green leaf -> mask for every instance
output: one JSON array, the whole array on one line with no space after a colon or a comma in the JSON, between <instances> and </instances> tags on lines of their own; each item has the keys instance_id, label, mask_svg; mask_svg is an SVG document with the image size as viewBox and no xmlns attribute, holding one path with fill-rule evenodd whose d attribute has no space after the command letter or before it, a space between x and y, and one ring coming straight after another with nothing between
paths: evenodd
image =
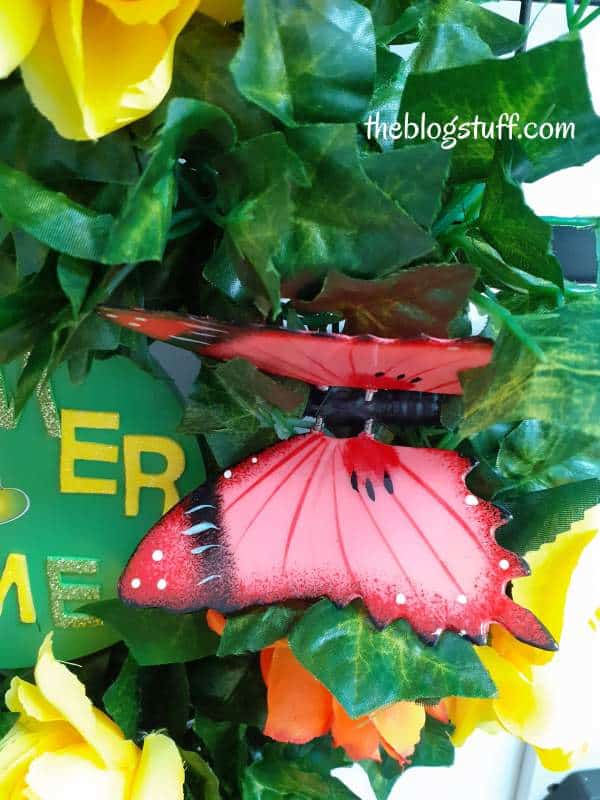
<instances>
[{"instance_id":1,"label":"green leaf","mask_svg":"<svg viewBox=\"0 0 600 800\"><path fill-rule=\"evenodd\" d=\"M483 235L508 264L544 280L550 281L560 287L564 286L561 266L557 258L551 253L552 241L552 228L537 216L526 204L522 188L511 178L509 166L505 163L503 151L499 148L496 159L485 189L479 220L479 227Z\"/></svg>"},{"instance_id":2,"label":"green leaf","mask_svg":"<svg viewBox=\"0 0 600 800\"><path fill-rule=\"evenodd\" d=\"M234 432L246 439L252 437L261 429L272 429L282 438L286 438L294 432L294 419L302 416L308 397L308 389L305 384L287 379L268 376L243 359L234 359L228 362L212 365L204 363L196 386L186 409L181 429L189 433Z\"/></svg>"},{"instance_id":3,"label":"green leaf","mask_svg":"<svg viewBox=\"0 0 600 800\"><path fill-rule=\"evenodd\" d=\"M68 298L75 316L80 312L93 277L93 266L86 262L64 255L58 258L57 269L57 277L63 291Z\"/></svg>"},{"instance_id":4,"label":"green leaf","mask_svg":"<svg viewBox=\"0 0 600 800\"><path fill-rule=\"evenodd\" d=\"M521 44L525 37L525 30L522 26L468 0L437 0L429 4L429 12L421 24L420 44L413 58L413 68L415 72L432 72L475 62L513 51Z\"/></svg>"},{"instance_id":5,"label":"green leaf","mask_svg":"<svg viewBox=\"0 0 600 800\"><path fill-rule=\"evenodd\" d=\"M251 725L262 729L266 718L266 689L261 675L258 658L254 655L210 657L203 659L200 669L191 667L189 673L192 703L201 713L216 721L241 723Z\"/></svg>"},{"instance_id":6,"label":"green leaf","mask_svg":"<svg viewBox=\"0 0 600 800\"><path fill-rule=\"evenodd\" d=\"M309 185L295 187L294 196L295 214L292 230L275 260L276 265L283 278L296 292L312 278L324 275L334 264L340 272L356 277L383 277L434 250L435 242L423 229L365 174L357 151L355 126L343 125L305 126L288 132L287 141L304 164Z\"/></svg>"},{"instance_id":7,"label":"green leaf","mask_svg":"<svg viewBox=\"0 0 600 800\"><path fill-rule=\"evenodd\" d=\"M217 722L197 712L193 722L193 730L202 742L208 753L212 767L218 777L224 793L228 797L234 798L239 797L242 775L249 761L249 749L246 737L247 725L228 722Z\"/></svg>"},{"instance_id":8,"label":"green leaf","mask_svg":"<svg viewBox=\"0 0 600 800\"><path fill-rule=\"evenodd\" d=\"M526 420L521 423L501 441L496 461L496 468L503 481L502 491L514 491L529 492L577 481L600 477L600 443L597 439L566 429L535 420Z\"/></svg>"},{"instance_id":9,"label":"green leaf","mask_svg":"<svg viewBox=\"0 0 600 800\"><path fill-rule=\"evenodd\" d=\"M476 270L469 265L452 264L448 265L423 265L414 269L409 269L387 279L367 281L348 277L335 271L329 272L320 294L312 301L294 303L301 311L337 311L346 321L345 332L353 334L365 333L386 337L417 337L423 334L443 338L448 336L450 323L462 310L477 276Z\"/></svg>"},{"instance_id":10,"label":"green leaf","mask_svg":"<svg viewBox=\"0 0 600 800\"><path fill-rule=\"evenodd\" d=\"M423 698L452 696L489 697L495 694L495 686L476 655L472 645L457 635L445 632L435 646L424 644L405 621L399 620L380 631L375 628L363 610L350 606L339 610L326 599L311 607L294 627L289 638L293 652L303 665L329 689L352 717L358 717L400 700L415 700Z\"/></svg>"},{"instance_id":11,"label":"green leaf","mask_svg":"<svg viewBox=\"0 0 600 800\"><path fill-rule=\"evenodd\" d=\"M224 26L198 12L189 21L177 41L171 96L195 98L220 107L232 118L242 140L273 130L272 120L264 111L245 99L236 87L229 66L239 47L241 36L230 27Z\"/></svg>"},{"instance_id":12,"label":"green leaf","mask_svg":"<svg viewBox=\"0 0 600 800\"><path fill-rule=\"evenodd\" d=\"M524 125L530 122L540 123L576 122L575 140L560 138L517 139L519 147L518 178L530 181L566 167L584 163L600 151L600 121L594 112L587 83L584 57L580 39L571 37L557 40L508 59L491 60L430 73L412 73L408 78L402 100L400 119L407 112L413 121L418 121L424 113L428 123L437 122L443 126L457 117L457 124L474 121L475 117L489 124L497 121L502 113L515 112L520 115L518 133L522 133ZM453 150L452 175L454 180L463 181L485 176L493 159L496 137L483 139L480 132L478 139L471 137L458 142Z\"/></svg>"},{"instance_id":13,"label":"green leaf","mask_svg":"<svg viewBox=\"0 0 600 800\"><path fill-rule=\"evenodd\" d=\"M304 767L303 761L293 761L281 757L275 748L265 748L263 758L247 769L244 776L242 791L242 800L276 800L281 797L290 800L355 800L355 795L336 779Z\"/></svg>"},{"instance_id":14,"label":"green leaf","mask_svg":"<svg viewBox=\"0 0 600 800\"><path fill-rule=\"evenodd\" d=\"M16 722L19 716L18 714L6 711L0 711L0 740L10 731Z\"/></svg>"},{"instance_id":15,"label":"green leaf","mask_svg":"<svg viewBox=\"0 0 600 800\"><path fill-rule=\"evenodd\" d=\"M176 741L181 741L186 735L191 712L191 703L190 688L185 664L173 663L143 668L140 673L140 679L142 702L142 715L139 727L146 731L164 729Z\"/></svg>"},{"instance_id":16,"label":"green leaf","mask_svg":"<svg viewBox=\"0 0 600 800\"><path fill-rule=\"evenodd\" d=\"M231 66L232 72L238 88L243 95L288 125L310 122L358 122L364 114L373 91L376 65L374 29L369 11L353 0L305 0L301 6L280 0L246 0L244 14L245 32L241 47Z\"/></svg>"},{"instance_id":17,"label":"green leaf","mask_svg":"<svg viewBox=\"0 0 600 800\"><path fill-rule=\"evenodd\" d=\"M164 124L160 132L156 146L139 180L129 191L125 201L116 216L95 211L43 186L25 174L0 163L0 211L6 218L49 247L72 257L109 264L161 259L165 249L174 200L176 158L189 138L203 130L209 131L211 142L216 138L227 146L233 144L235 133L231 121L222 110L199 101L175 99L169 103Z\"/></svg>"},{"instance_id":18,"label":"green leaf","mask_svg":"<svg viewBox=\"0 0 600 800\"><path fill-rule=\"evenodd\" d=\"M140 695L139 666L130 654L125 661L117 678L108 688L104 694L103 701L105 710L121 729L127 739L135 739L138 732L138 726L141 712Z\"/></svg>"},{"instance_id":19,"label":"green leaf","mask_svg":"<svg viewBox=\"0 0 600 800\"><path fill-rule=\"evenodd\" d=\"M582 518L586 510L600 502L600 479L591 479L514 497L504 497L502 501L503 506L511 516L510 521L498 529L497 538L501 545L522 555L552 541L560 534L568 530L572 523Z\"/></svg>"},{"instance_id":20,"label":"green leaf","mask_svg":"<svg viewBox=\"0 0 600 800\"><path fill-rule=\"evenodd\" d=\"M258 652L281 638L285 637L300 614L298 610L279 605L274 605L264 608L260 608L241 614L228 617L219 645L217 655L222 656L240 654L246 652Z\"/></svg>"},{"instance_id":21,"label":"green leaf","mask_svg":"<svg viewBox=\"0 0 600 800\"><path fill-rule=\"evenodd\" d=\"M455 750L450 738L454 728L450 725L446 725L431 717L427 716L420 740L415 749L414 753L411 757L411 766L452 766L454 762Z\"/></svg>"},{"instance_id":22,"label":"green leaf","mask_svg":"<svg viewBox=\"0 0 600 800\"><path fill-rule=\"evenodd\" d=\"M442 149L438 143L431 142L426 144L410 146L380 154L371 154L364 156L361 162L369 178L374 182L421 226L430 228L441 208L444 188L449 172L451 158L450 151Z\"/></svg>"},{"instance_id":23,"label":"green leaf","mask_svg":"<svg viewBox=\"0 0 600 800\"><path fill-rule=\"evenodd\" d=\"M219 780L213 771L204 759L196 752L180 749L180 753L186 766L186 785L190 787L192 791L197 793L197 797L203 800L221 800L222 795L220 791Z\"/></svg>"},{"instance_id":24,"label":"green leaf","mask_svg":"<svg viewBox=\"0 0 600 800\"><path fill-rule=\"evenodd\" d=\"M360 762L361 766L368 775L370 784L374 794L377 800L389 800L393 788L402 772L398 762L390 758L384 751L381 757L383 761L379 763L372 760L367 760Z\"/></svg>"},{"instance_id":25,"label":"green leaf","mask_svg":"<svg viewBox=\"0 0 600 800\"><path fill-rule=\"evenodd\" d=\"M393 125L397 121L401 102L401 97L409 70L409 63L386 47L377 45L377 67L374 90L369 107L363 121L367 124L369 117L381 124ZM394 142L391 138L379 137L378 142L382 150L388 150L394 146Z\"/></svg>"},{"instance_id":26,"label":"green leaf","mask_svg":"<svg viewBox=\"0 0 600 800\"><path fill-rule=\"evenodd\" d=\"M83 610L92 615L99 617L117 631L124 640L138 664L142 666L158 665L192 661L215 652L218 644L218 638L206 625L204 614L195 614L173 615L159 609L136 609L125 606L118 600L109 600L87 605Z\"/></svg>"},{"instance_id":27,"label":"green leaf","mask_svg":"<svg viewBox=\"0 0 600 800\"><path fill-rule=\"evenodd\" d=\"M503 329L496 344L493 359L489 366L469 371L462 379L464 394L464 415L460 435L467 437L496 423L535 419L600 438L600 375L596 367L600 360L600 300L592 296L584 296L550 313L532 314L514 318L522 329L541 349L545 359L538 358L529 348L525 348L513 331Z\"/></svg>"}]
</instances>

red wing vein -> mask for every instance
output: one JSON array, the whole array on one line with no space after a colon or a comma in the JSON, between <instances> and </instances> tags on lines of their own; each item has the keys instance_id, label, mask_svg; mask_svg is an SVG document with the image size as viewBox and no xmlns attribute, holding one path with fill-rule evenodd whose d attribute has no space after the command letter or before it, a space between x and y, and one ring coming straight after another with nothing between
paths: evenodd
<instances>
[{"instance_id":1,"label":"red wing vein","mask_svg":"<svg viewBox=\"0 0 600 800\"><path fill-rule=\"evenodd\" d=\"M406 509L399 499L393 493L392 497L402 512L409 521L414 529L426 545L434 557L438 562L444 572L458 590L459 594L464 592L452 573L446 566L434 547L424 532L413 517Z\"/></svg>"},{"instance_id":2,"label":"red wing vein","mask_svg":"<svg viewBox=\"0 0 600 800\"><path fill-rule=\"evenodd\" d=\"M234 546L238 547L253 524L268 504L285 484L286 479L307 460L324 443L320 439L304 456L299 463L294 463L281 481L275 487L271 493L267 497L253 516L240 536ZM261 476L261 479L252 484L250 488L255 488L265 476ZM229 506L230 509L239 498ZM294 454L297 454L297 449ZM280 466L280 461L277 466Z\"/></svg>"},{"instance_id":3,"label":"red wing vein","mask_svg":"<svg viewBox=\"0 0 600 800\"><path fill-rule=\"evenodd\" d=\"M297 503L287 536L284 552L282 567L282 572L285 573L286 564L290 548L306 498L319 470L319 464L314 470L313 470L302 491Z\"/></svg>"},{"instance_id":4,"label":"red wing vein","mask_svg":"<svg viewBox=\"0 0 600 800\"><path fill-rule=\"evenodd\" d=\"M296 374L299 368L310 370L313 362L314 363L337 380L339 376L330 369L316 361L315 359L309 358L303 350L300 351L305 363L303 365L284 359L279 355L276 356L271 352L258 348L254 348L253 353L259 356L262 356L272 361L276 357L277 362L291 370Z\"/></svg>"},{"instance_id":5,"label":"red wing vein","mask_svg":"<svg viewBox=\"0 0 600 800\"><path fill-rule=\"evenodd\" d=\"M334 449L333 466L333 484L334 506L334 513L336 528L337 540L343 562L356 587L357 591L361 590L360 582L357 578L350 564L343 539L343 532L340 523L336 476L335 461L339 451ZM343 461L340 474L344 474Z\"/></svg>"},{"instance_id":6,"label":"red wing vein","mask_svg":"<svg viewBox=\"0 0 600 800\"><path fill-rule=\"evenodd\" d=\"M413 593L415 591L415 587L408 574L400 562L393 548L389 543L384 533L378 524L376 519L368 505L362 493L359 491L359 496L363 505L373 524L381 540L387 548L399 569L404 576Z\"/></svg>"},{"instance_id":7,"label":"red wing vein","mask_svg":"<svg viewBox=\"0 0 600 800\"><path fill-rule=\"evenodd\" d=\"M471 538L483 552L486 552L486 548L480 540L476 533L469 527L452 506L431 487L418 476L398 458L398 465L419 485L423 488L452 516Z\"/></svg>"},{"instance_id":8,"label":"red wing vein","mask_svg":"<svg viewBox=\"0 0 600 800\"><path fill-rule=\"evenodd\" d=\"M302 436L297 448L295 448L292 452L288 452L265 472L253 483L252 483L242 492L228 505L224 507L224 510L229 510L235 506L238 502L267 478L289 459L297 454L306 444Z\"/></svg>"}]
</instances>

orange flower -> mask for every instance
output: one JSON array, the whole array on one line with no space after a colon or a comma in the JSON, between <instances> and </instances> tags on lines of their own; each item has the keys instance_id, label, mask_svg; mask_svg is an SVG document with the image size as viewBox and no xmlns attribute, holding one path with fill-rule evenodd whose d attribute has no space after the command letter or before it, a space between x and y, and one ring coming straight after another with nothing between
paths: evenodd
<instances>
[{"instance_id":1,"label":"orange flower","mask_svg":"<svg viewBox=\"0 0 600 800\"><path fill-rule=\"evenodd\" d=\"M342 747L353 761L368 759L381 761L380 747L401 764L407 762L420 738L425 719L426 712L443 722L448 721L443 701L435 707L428 707L412 702L399 702L357 719L351 718L335 698L296 658L286 640L280 640L260 653L261 670L267 689L267 719L264 729L264 734L277 741L302 744L331 732L335 747ZM211 609L207 614L208 625L221 636L226 622L225 617Z\"/></svg>"}]
</instances>

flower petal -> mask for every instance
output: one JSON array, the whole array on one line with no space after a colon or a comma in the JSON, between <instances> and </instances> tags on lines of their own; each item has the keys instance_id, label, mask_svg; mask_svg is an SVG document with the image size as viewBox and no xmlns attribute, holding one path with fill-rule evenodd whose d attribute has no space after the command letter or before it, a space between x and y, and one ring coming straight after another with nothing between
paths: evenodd
<instances>
[{"instance_id":1,"label":"flower petal","mask_svg":"<svg viewBox=\"0 0 600 800\"><path fill-rule=\"evenodd\" d=\"M47 0L0 0L0 78L4 78L8 75L19 65L32 49L40 32L47 10Z\"/></svg>"},{"instance_id":2,"label":"flower petal","mask_svg":"<svg viewBox=\"0 0 600 800\"><path fill-rule=\"evenodd\" d=\"M387 745L400 757L406 758L412 754L420 738L422 729L425 723L426 714L424 706L412 702L402 701L372 713L371 718L378 732Z\"/></svg>"},{"instance_id":3,"label":"flower petal","mask_svg":"<svg viewBox=\"0 0 600 800\"><path fill-rule=\"evenodd\" d=\"M0 797L10 797L10 793L16 785L23 781L31 762L40 755L50 750L55 750L81 741L76 732L68 725L64 723L49 723L45 725L26 725L18 721L0 743Z\"/></svg>"},{"instance_id":4,"label":"flower petal","mask_svg":"<svg viewBox=\"0 0 600 800\"><path fill-rule=\"evenodd\" d=\"M5 697L6 707L12 712L21 714L41 722L61 721L62 717L55 707L47 701L37 686L25 681L18 677L14 677Z\"/></svg>"},{"instance_id":5,"label":"flower petal","mask_svg":"<svg viewBox=\"0 0 600 800\"><path fill-rule=\"evenodd\" d=\"M84 686L78 680L66 667L55 659L52 650L52 636L48 635L40 650L34 673L38 688L47 701L56 708L66 722L70 723L98 754L106 766L129 770L135 764L137 749L132 742L126 742L123 735L115 724L105 715L94 707L86 695Z\"/></svg>"},{"instance_id":6,"label":"flower petal","mask_svg":"<svg viewBox=\"0 0 600 800\"><path fill-rule=\"evenodd\" d=\"M478 728L493 725L498 731L502 729L498 723L492 700L471 698L453 697L446 700L450 720L455 728L451 737L453 744L457 747L462 746L473 732Z\"/></svg>"},{"instance_id":7,"label":"flower petal","mask_svg":"<svg viewBox=\"0 0 600 800\"><path fill-rule=\"evenodd\" d=\"M145 739L140 763L136 775L131 794L130 800L154 800L158 798L162 800L184 800L183 786L185 777L183 764L175 743L167 736L160 734L151 734Z\"/></svg>"},{"instance_id":8,"label":"flower petal","mask_svg":"<svg viewBox=\"0 0 600 800\"><path fill-rule=\"evenodd\" d=\"M333 715L331 729L334 746L344 748L349 758L356 762L365 759L381 761L379 749L379 735L375 727L368 717L364 717L357 719L352 719L338 701L333 697Z\"/></svg>"},{"instance_id":9,"label":"flower petal","mask_svg":"<svg viewBox=\"0 0 600 800\"><path fill-rule=\"evenodd\" d=\"M87 746L80 746L65 749L58 752L46 752L33 760L26 775L25 784L39 800L80 800L83 796L89 800L126 800L126 776L116 770L106 770L94 763L93 754Z\"/></svg>"},{"instance_id":10,"label":"flower petal","mask_svg":"<svg viewBox=\"0 0 600 800\"><path fill-rule=\"evenodd\" d=\"M206 613L206 621L209 628L218 635L222 636L226 623L226 617L218 611L210 609Z\"/></svg>"},{"instance_id":11,"label":"flower petal","mask_svg":"<svg viewBox=\"0 0 600 800\"><path fill-rule=\"evenodd\" d=\"M156 24L141 23L136 25L124 23L106 5L80 0L52 0L52 22L44 27L36 45L23 65L23 74L26 85L38 109L51 120L61 135L75 139L96 139L149 113L160 103L170 87L174 46L177 36L196 8L197 0L182 0Z\"/></svg>"},{"instance_id":12,"label":"flower petal","mask_svg":"<svg viewBox=\"0 0 600 800\"><path fill-rule=\"evenodd\" d=\"M273 647L273 656L268 675L268 685L267 697L268 715L264 730L264 734L278 741L301 744L323 735L329 730L332 714L332 698L330 693L297 660L288 646Z\"/></svg>"},{"instance_id":13,"label":"flower petal","mask_svg":"<svg viewBox=\"0 0 600 800\"><path fill-rule=\"evenodd\" d=\"M177 7L179 0L97 0L98 3L105 6L111 10L116 17L126 24L135 25L142 23L156 24L162 20L168 13Z\"/></svg>"}]
</instances>

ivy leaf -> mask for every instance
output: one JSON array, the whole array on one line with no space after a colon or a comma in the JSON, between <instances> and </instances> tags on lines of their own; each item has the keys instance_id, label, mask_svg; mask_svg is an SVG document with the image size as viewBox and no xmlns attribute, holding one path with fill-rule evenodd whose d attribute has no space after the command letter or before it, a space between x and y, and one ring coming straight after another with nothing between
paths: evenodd
<instances>
[{"instance_id":1,"label":"ivy leaf","mask_svg":"<svg viewBox=\"0 0 600 800\"><path fill-rule=\"evenodd\" d=\"M363 157L361 162L368 176L421 226L430 228L441 208L444 188L449 172L451 157L449 150L444 150L436 141L419 145L409 146L379 154L369 154Z\"/></svg>"},{"instance_id":2,"label":"ivy leaf","mask_svg":"<svg viewBox=\"0 0 600 800\"><path fill-rule=\"evenodd\" d=\"M367 333L384 337L417 337L423 334L442 338L447 337L450 323L459 314L466 302L477 277L476 269L466 264L424 265L403 271L388 279L367 281L348 277L335 271L329 272L320 294L312 301L296 302L294 306L303 311L337 311L346 321L345 332L355 334Z\"/></svg>"},{"instance_id":3,"label":"ivy leaf","mask_svg":"<svg viewBox=\"0 0 600 800\"><path fill-rule=\"evenodd\" d=\"M415 72L430 72L476 62L513 51L521 44L525 36L524 27L468 0L447 0L443 2L430 2L427 14L421 24L420 44L413 58L413 68Z\"/></svg>"},{"instance_id":4,"label":"ivy leaf","mask_svg":"<svg viewBox=\"0 0 600 800\"><path fill-rule=\"evenodd\" d=\"M309 122L358 122L364 114L373 91L376 65L374 29L369 11L353 0L306 0L301 7L279 0L247 0L244 13L245 33L241 48L230 66L238 88L244 96L279 119L287 126Z\"/></svg>"},{"instance_id":5,"label":"ivy leaf","mask_svg":"<svg viewBox=\"0 0 600 800\"><path fill-rule=\"evenodd\" d=\"M495 346L493 360L489 366L470 371L462 380L464 392L464 414L460 435L467 437L496 423L535 419L600 438L600 376L596 367L600 360L600 300L590 295L573 301L552 312L527 315L515 318L523 333L538 343L545 357L542 361L529 348L525 348L515 332L504 328Z\"/></svg>"},{"instance_id":6,"label":"ivy leaf","mask_svg":"<svg viewBox=\"0 0 600 800\"><path fill-rule=\"evenodd\" d=\"M376 53L377 57L377 67L374 90L368 110L362 122L368 123L369 117L381 124L393 125L398 119L402 94L410 66L408 62L384 46L378 44ZM394 146L394 141L389 137L379 137L375 136L382 150L388 150Z\"/></svg>"},{"instance_id":7,"label":"ivy leaf","mask_svg":"<svg viewBox=\"0 0 600 800\"><path fill-rule=\"evenodd\" d=\"M563 287L563 278L561 266L557 258L551 253L552 239L552 227L539 218L526 204L522 188L510 177L509 167L504 160L503 152L499 148L496 159L485 189L479 220L479 227L483 235L504 259L508 263L520 270Z\"/></svg>"},{"instance_id":8,"label":"ivy leaf","mask_svg":"<svg viewBox=\"0 0 600 800\"><path fill-rule=\"evenodd\" d=\"M524 420L501 441L496 461L496 467L503 480L502 491L530 492L576 481L600 477L600 442L595 438L537 420Z\"/></svg>"},{"instance_id":9,"label":"ivy leaf","mask_svg":"<svg viewBox=\"0 0 600 800\"><path fill-rule=\"evenodd\" d=\"M572 523L582 518L586 510L600 502L600 480L592 479L568 484L522 495L504 497L502 501L503 506L511 516L510 521L498 529L498 540L502 546L523 555L529 551L539 549L543 544L554 541L559 534L568 530Z\"/></svg>"},{"instance_id":10,"label":"ivy leaf","mask_svg":"<svg viewBox=\"0 0 600 800\"><path fill-rule=\"evenodd\" d=\"M455 749L450 738L453 731L453 726L444 724L428 715L420 739L410 760L413 767L420 766L452 766L455 758Z\"/></svg>"},{"instance_id":11,"label":"ivy leaf","mask_svg":"<svg viewBox=\"0 0 600 800\"><path fill-rule=\"evenodd\" d=\"M404 620L398 620L379 632L368 619L364 611L351 606L339 610L326 599L310 607L292 630L289 641L295 655L306 668L331 691L352 717L356 718L397 701L450 696L489 697L494 695L496 689L470 643L456 635L445 632L435 646L425 645Z\"/></svg>"},{"instance_id":12,"label":"ivy leaf","mask_svg":"<svg viewBox=\"0 0 600 800\"><path fill-rule=\"evenodd\" d=\"M180 749L179 751L186 766L186 786L189 787L196 797L203 800L221 800L222 796L220 790L219 780L211 768L203 758L196 752Z\"/></svg>"},{"instance_id":13,"label":"ivy leaf","mask_svg":"<svg viewBox=\"0 0 600 800\"><path fill-rule=\"evenodd\" d=\"M243 781L242 790L243 800L275 800L280 797L289 800L350 800L355 800L355 795L336 779L313 770L299 759L291 760L282 757L274 747L264 748L263 757L246 770Z\"/></svg>"},{"instance_id":14,"label":"ivy leaf","mask_svg":"<svg viewBox=\"0 0 600 800\"><path fill-rule=\"evenodd\" d=\"M295 214L292 230L280 249L275 261L288 290L296 293L305 285L324 275L334 264L340 272L356 277L383 277L434 250L435 242L423 229L365 174L358 154L355 126L343 125L305 126L288 132L286 139L304 165L309 184L295 187L294 196Z\"/></svg>"},{"instance_id":15,"label":"ivy leaf","mask_svg":"<svg viewBox=\"0 0 600 800\"><path fill-rule=\"evenodd\" d=\"M22 172L0 163L0 213L39 241L60 252L76 258L108 264L161 259L166 245L173 207L175 186L174 169L177 156L188 139L202 130L209 130L211 139L217 135L229 147L236 136L232 123L222 110L199 101L175 99L169 103L165 120L155 148L138 182L131 187L117 215L96 211L72 200L62 193L52 191Z\"/></svg>"},{"instance_id":16,"label":"ivy leaf","mask_svg":"<svg viewBox=\"0 0 600 800\"><path fill-rule=\"evenodd\" d=\"M519 139L518 179L532 181L559 169L586 162L600 151L600 120L594 112L587 83L584 56L580 40L574 36L557 40L508 59L490 60L429 73L412 73L408 78L402 100L400 117L407 113L413 121L419 120L424 113L428 123L437 122L443 126L457 116L457 124L472 121L477 117L487 123L495 123L507 108L506 98L510 97L510 111L519 113L519 132L528 122L543 123L576 122L576 138ZM494 156L494 139L480 137L458 141L453 151L452 178L457 182L485 177Z\"/></svg>"},{"instance_id":17,"label":"ivy leaf","mask_svg":"<svg viewBox=\"0 0 600 800\"><path fill-rule=\"evenodd\" d=\"M200 712L215 721L246 724L262 728L266 718L266 690L262 678L258 661L255 655L212 657L204 658L200 669L190 669L189 674L192 703Z\"/></svg>"},{"instance_id":18,"label":"ivy leaf","mask_svg":"<svg viewBox=\"0 0 600 800\"><path fill-rule=\"evenodd\" d=\"M172 96L195 98L222 108L232 118L242 140L273 131L271 117L253 103L247 101L236 87L229 66L240 45L241 36L230 27L224 26L198 12L191 18L177 40L171 92Z\"/></svg>"},{"instance_id":19,"label":"ivy leaf","mask_svg":"<svg viewBox=\"0 0 600 800\"><path fill-rule=\"evenodd\" d=\"M238 615L228 617L217 651L217 655L222 656L240 654L246 652L258 652L281 638L285 637L300 614L298 610L279 605L274 605L264 608L260 608Z\"/></svg>"},{"instance_id":20,"label":"ivy leaf","mask_svg":"<svg viewBox=\"0 0 600 800\"><path fill-rule=\"evenodd\" d=\"M207 627L204 614L195 614L173 615L159 609L136 609L125 606L119 600L115 599L86 605L82 610L101 619L117 631L129 648L133 657L140 666L160 665L191 661L215 653L218 643L218 637Z\"/></svg>"},{"instance_id":21,"label":"ivy leaf","mask_svg":"<svg viewBox=\"0 0 600 800\"><path fill-rule=\"evenodd\" d=\"M239 796L242 775L249 761L249 749L246 735L248 726L241 724L215 721L197 712L193 722L193 731L202 742L210 757L211 764L227 797L235 798Z\"/></svg>"},{"instance_id":22,"label":"ivy leaf","mask_svg":"<svg viewBox=\"0 0 600 800\"><path fill-rule=\"evenodd\" d=\"M135 739L138 732L138 726L141 713L139 672L139 666L132 656L128 655L117 678L108 688L104 694L103 701L105 709L108 714L121 729L127 739Z\"/></svg>"}]
</instances>

